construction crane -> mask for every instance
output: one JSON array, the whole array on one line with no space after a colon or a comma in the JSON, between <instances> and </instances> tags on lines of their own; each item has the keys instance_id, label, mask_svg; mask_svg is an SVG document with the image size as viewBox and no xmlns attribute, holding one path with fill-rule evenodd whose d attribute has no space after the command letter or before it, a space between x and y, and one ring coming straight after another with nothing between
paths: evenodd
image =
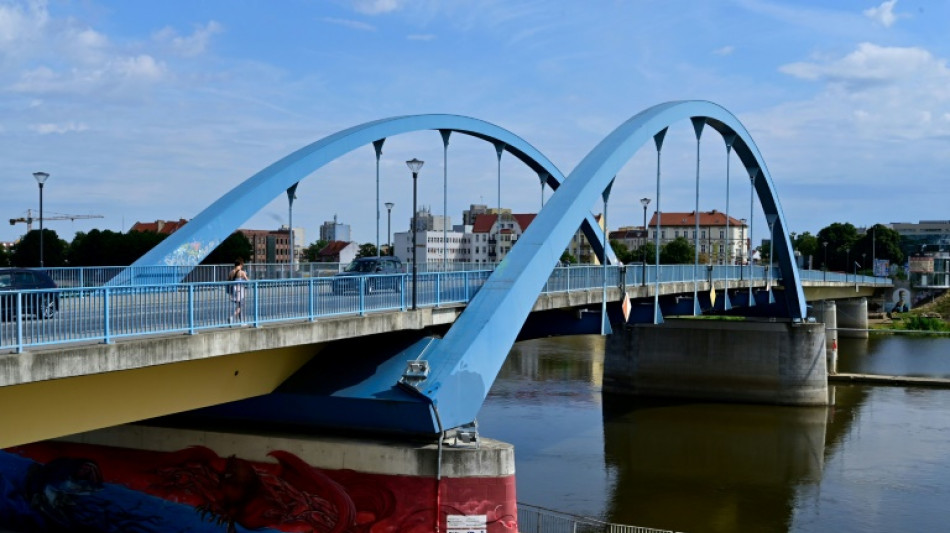
<instances>
[{"instance_id":1,"label":"construction crane","mask_svg":"<svg viewBox=\"0 0 950 533\"><path fill-rule=\"evenodd\" d=\"M51 216L44 216L42 220L44 221L61 220L68 220L73 221L79 219L88 219L105 218L101 215L71 215L55 213ZM40 217L32 217L32 209L28 209L26 217L13 218L9 219L10 224L13 225L17 223L27 223L28 232L32 230L32 225L34 221L39 221Z\"/></svg>"}]
</instances>

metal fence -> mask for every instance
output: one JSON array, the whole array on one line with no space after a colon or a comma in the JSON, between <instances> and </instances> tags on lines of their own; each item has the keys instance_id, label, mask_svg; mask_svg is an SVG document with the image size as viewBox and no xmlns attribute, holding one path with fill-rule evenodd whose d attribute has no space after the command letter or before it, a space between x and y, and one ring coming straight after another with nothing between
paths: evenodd
<instances>
[{"instance_id":1,"label":"metal fence","mask_svg":"<svg viewBox=\"0 0 950 533\"><path fill-rule=\"evenodd\" d=\"M676 533L671 530L657 529L645 527L615 524L591 518L577 516L519 502L518 507L518 533Z\"/></svg>"},{"instance_id":2,"label":"metal fence","mask_svg":"<svg viewBox=\"0 0 950 533\"><path fill-rule=\"evenodd\" d=\"M243 284L240 314L232 289L238 283L225 281L227 265L197 268L187 274L185 282L126 285L111 285L103 281L122 266L79 269L46 269L58 274L56 289L0 292L0 348L21 351L26 347L81 341L100 341L108 343L123 337L181 332L194 333L200 330L228 326L233 322L253 325L292 320L314 320L324 317L365 314L371 312L405 310L411 306L412 280L409 274L333 277L320 274L305 277L271 278L273 265L254 265L250 268L252 280ZM627 285L641 284L645 271L647 283L689 282L698 274L703 282L713 279L767 279L768 271L763 267L695 267L691 265L679 265L608 267L586 265L554 268L543 289L544 293L564 292L621 286L621 277ZM418 272L415 293L419 308L469 303L491 274L491 270ZM181 274L175 267L154 268L155 278L165 278ZM855 283L888 284L887 278L858 279ZM805 272L804 279L814 279L814 273Z\"/></svg>"}]
</instances>

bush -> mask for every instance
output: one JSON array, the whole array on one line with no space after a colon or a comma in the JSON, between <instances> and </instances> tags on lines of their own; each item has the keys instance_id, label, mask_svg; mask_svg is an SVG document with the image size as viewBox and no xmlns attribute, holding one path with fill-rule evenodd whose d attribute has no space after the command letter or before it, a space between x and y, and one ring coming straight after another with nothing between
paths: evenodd
<instances>
[{"instance_id":1,"label":"bush","mask_svg":"<svg viewBox=\"0 0 950 533\"><path fill-rule=\"evenodd\" d=\"M903 329L919 331L950 331L950 326L945 322L942 319L930 317L925 317L914 315L906 317L900 329Z\"/></svg>"}]
</instances>

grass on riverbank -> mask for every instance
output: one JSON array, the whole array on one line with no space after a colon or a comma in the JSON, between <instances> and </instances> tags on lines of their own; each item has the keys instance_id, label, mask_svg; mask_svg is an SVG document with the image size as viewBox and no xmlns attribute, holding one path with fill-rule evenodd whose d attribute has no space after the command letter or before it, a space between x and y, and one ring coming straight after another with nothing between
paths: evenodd
<instances>
[{"instance_id":1,"label":"grass on riverbank","mask_svg":"<svg viewBox=\"0 0 950 533\"><path fill-rule=\"evenodd\" d=\"M871 326L872 329L893 330L909 330L925 332L950 332L950 323L947 319L950 315L950 291L928 303L915 308L906 313L894 314L891 319Z\"/></svg>"}]
</instances>

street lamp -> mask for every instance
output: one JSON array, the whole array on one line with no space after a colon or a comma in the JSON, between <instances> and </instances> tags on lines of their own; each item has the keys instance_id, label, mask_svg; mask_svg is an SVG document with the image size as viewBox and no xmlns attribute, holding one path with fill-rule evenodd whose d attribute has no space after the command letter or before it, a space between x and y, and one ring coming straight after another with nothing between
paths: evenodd
<instances>
[{"instance_id":1,"label":"street lamp","mask_svg":"<svg viewBox=\"0 0 950 533\"><path fill-rule=\"evenodd\" d=\"M828 243L829 242L825 241L823 243L824 253L823 268L824 272L823 277L823 281L827 281L827 247Z\"/></svg>"},{"instance_id":2,"label":"street lamp","mask_svg":"<svg viewBox=\"0 0 950 533\"><path fill-rule=\"evenodd\" d=\"M293 214L293 203L296 198L295 193L299 182L286 189L286 193L288 198L289 210L289 217L288 222L289 228L289 258L290 272L289 274L292 278L295 267L296 258L294 236L292 212Z\"/></svg>"},{"instance_id":3,"label":"street lamp","mask_svg":"<svg viewBox=\"0 0 950 533\"><path fill-rule=\"evenodd\" d=\"M39 255L39 267L44 268L44 254L43 231L43 190L45 182L49 177L49 174L45 172L34 172L33 175L37 182L39 187L39 223L40 237L39 248L40 246Z\"/></svg>"},{"instance_id":4,"label":"street lamp","mask_svg":"<svg viewBox=\"0 0 950 533\"><path fill-rule=\"evenodd\" d=\"M845 271L844 269L845 275L845 280L847 283L847 267L850 266L850 248L846 248L846 258Z\"/></svg>"},{"instance_id":5,"label":"street lamp","mask_svg":"<svg viewBox=\"0 0 950 533\"><path fill-rule=\"evenodd\" d=\"M412 245L412 309L417 310L417 182L418 174L424 163L425 162L415 158L405 162L412 173L413 184Z\"/></svg>"},{"instance_id":6,"label":"street lamp","mask_svg":"<svg viewBox=\"0 0 950 533\"><path fill-rule=\"evenodd\" d=\"M391 232L391 211L394 206L394 202L386 202L385 205L387 209L387 239L388 251L390 256L395 256L392 249Z\"/></svg>"},{"instance_id":7,"label":"street lamp","mask_svg":"<svg viewBox=\"0 0 950 533\"><path fill-rule=\"evenodd\" d=\"M643 207L643 225L645 233L644 238L643 244L645 245L647 238L647 234L648 234L646 217L647 213L647 208L652 199L644 197L640 201ZM642 281L641 286L645 286L646 270L646 259L641 252L642 260Z\"/></svg>"}]
</instances>

